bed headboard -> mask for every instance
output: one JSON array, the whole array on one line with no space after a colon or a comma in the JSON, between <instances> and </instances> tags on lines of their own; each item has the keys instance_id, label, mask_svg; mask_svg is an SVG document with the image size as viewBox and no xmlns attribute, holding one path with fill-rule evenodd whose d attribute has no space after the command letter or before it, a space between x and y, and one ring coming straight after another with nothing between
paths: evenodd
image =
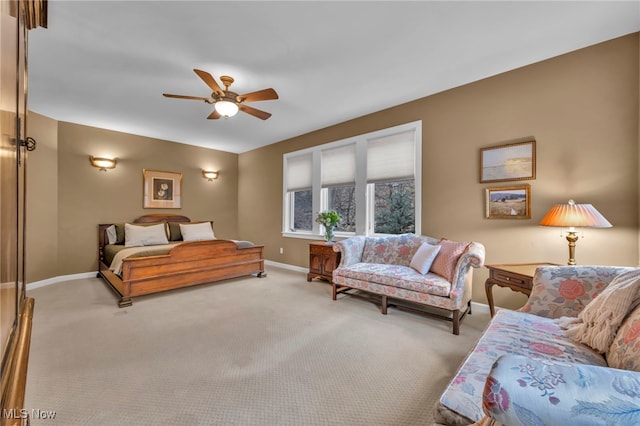
<instances>
[{"instance_id":1,"label":"bed headboard","mask_svg":"<svg viewBox=\"0 0 640 426\"><path fill-rule=\"evenodd\" d=\"M190 222L189 218L185 216L172 214L148 214L139 217L134 220L133 223L144 223L167 222Z\"/></svg>"},{"instance_id":2,"label":"bed headboard","mask_svg":"<svg viewBox=\"0 0 640 426\"><path fill-rule=\"evenodd\" d=\"M191 222L189 217L173 214L148 214L136 218L132 223L144 223L167 222ZM112 223L106 224L98 224L98 254L99 260L104 259L104 248L107 243L106 230Z\"/></svg>"}]
</instances>

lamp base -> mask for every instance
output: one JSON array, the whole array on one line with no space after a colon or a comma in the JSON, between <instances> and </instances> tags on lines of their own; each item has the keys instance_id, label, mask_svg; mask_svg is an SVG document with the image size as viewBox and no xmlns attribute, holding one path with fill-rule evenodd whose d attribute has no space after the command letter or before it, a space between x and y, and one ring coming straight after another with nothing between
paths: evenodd
<instances>
[{"instance_id":1,"label":"lamp base","mask_svg":"<svg viewBox=\"0 0 640 426\"><path fill-rule=\"evenodd\" d=\"M566 238L569 243L569 256L568 265L576 265L575 258L575 251L576 243L579 237L575 231L569 231L567 234Z\"/></svg>"}]
</instances>

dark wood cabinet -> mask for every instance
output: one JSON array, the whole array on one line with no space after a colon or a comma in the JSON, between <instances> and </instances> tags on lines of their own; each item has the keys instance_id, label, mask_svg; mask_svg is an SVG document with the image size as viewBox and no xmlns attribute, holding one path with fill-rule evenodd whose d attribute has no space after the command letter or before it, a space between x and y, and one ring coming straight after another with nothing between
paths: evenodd
<instances>
[{"instance_id":1,"label":"dark wood cabinet","mask_svg":"<svg viewBox=\"0 0 640 426\"><path fill-rule=\"evenodd\" d=\"M332 271L337 268L340 262L340 252L333 252L333 243L317 242L309 244L309 272L306 280L310 282L314 278L319 278L332 282Z\"/></svg>"},{"instance_id":2,"label":"dark wood cabinet","mask_svg":"<svg viewBox=\"0 0 640 426\"><path fill-rule=\"evenodd\" d=\"M24 407L34 300L26 295L26 247L25 242L26 216L26 174L27 152L35 149L35 141L27 136L27 65L28 29L40 26L46 27L47 2L40 0L0 1L0 17L2 28L0 39L0 54L2 66L0 70L0 103L2 107L0 114L0 149L2 153L0 157L0 269L1 280L0 301L0 416L0 425L5 426L18 426L30 423L30 413Z\"/></svg>"}]
</instances>

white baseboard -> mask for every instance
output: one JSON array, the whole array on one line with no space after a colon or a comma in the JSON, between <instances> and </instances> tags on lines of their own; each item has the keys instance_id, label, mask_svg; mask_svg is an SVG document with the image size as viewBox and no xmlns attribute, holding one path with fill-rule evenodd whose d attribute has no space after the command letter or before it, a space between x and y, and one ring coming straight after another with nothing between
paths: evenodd
<instances>
[{"instance_id":1,"label":"white baseboard","mask_svg":"<svg viewBox=\"0 0 640 426\"><path fill-rule=\"evenodd\" d=\"M59 276L39 281L28 283L26 285L27 290L34 289L42 287L61 282L89 278L95 278L97 275L97 270L92 272L88 272L68 275Z\"/></svg>"},{"instance_id":2,"label":"white baseboard","mask_svg":"<svg viewBox=\"0 0 640 426\"><path fill-rule=\"evenodd\" d=\"M97 276L97 271L90 272L59 276L26 284L27 290L30 290L61 282L89 278L93 278ZM297 272L308 273L308 268L301 267L293 265L267 260L265 260L265 265ZM483 311L489 311L489 307L486 303L472 302L472 310L478 308ZM496 310L500 309L502 308L495 306Z\"/></svg>"},{"instance_id":3,"label":"white baseboard","mask_svg":"<svg viewBox=\"0 0 640 426\"><path fill-rule=\"evenodd\" d=\"M489 305L484 303L476 302L472 301L472 311L477 310L479 310L483 312L489 312ZM496 309L499 309L497 306Z\"/></svg>"},{"instance_id":4,"label":"white baseboard","mask_svg":"<svg viewBox=\"0 0 640 426\"><path fill-rule=\"evenodd\" d=\"M293 271L306 273L308 272L308 268L300 267L288 264L276 262L268 260L265 260L265 265L270 266L272 266Z\"/></svg>"}]
</instances>

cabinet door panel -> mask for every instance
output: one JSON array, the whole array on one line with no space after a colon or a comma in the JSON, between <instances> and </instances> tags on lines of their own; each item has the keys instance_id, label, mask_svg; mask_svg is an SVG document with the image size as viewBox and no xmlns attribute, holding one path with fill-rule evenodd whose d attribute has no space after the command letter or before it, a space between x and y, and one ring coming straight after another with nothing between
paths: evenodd
<instances>
[{"instance_id":1,"label":"cabinet door panel","mask_svg":"<svg viewBox=\"0 0 640 426\"><path fill-rule=\"evenodd\" d=\"M310 263L309 268L310 272L320 274L322 273L323 257L321 254L311 254L310 257Z\"/></svg>"},{"instance_id":2,"label":"cabinet door panel","mask_svg":"<svg viewBox=\"0 0 640 426\"><path fill-rule=\"evenodd\" d=\"M18 248L18 223L17 156L17 120L20 101L17 96L18 64L18 49L21 44L19 23L16 2L1 1L0 6L0 39L1 55L0 78L0 235L0 338L3 366L6 361L7 350L11 336L17 326L18 300L17 262Z\"/></svg>"},{"instance_id":3,"label":"cabinet door panel","mask_svg":"<svg viewBox=\"0 0 640 426\"><path fill-rule=\"evenodd\" d=\"M327 256L324 258L323 267L323 273L331 275L333 271L337 266L336 261L336 257L334 256Z\"/></svg>"}]
</instances>

